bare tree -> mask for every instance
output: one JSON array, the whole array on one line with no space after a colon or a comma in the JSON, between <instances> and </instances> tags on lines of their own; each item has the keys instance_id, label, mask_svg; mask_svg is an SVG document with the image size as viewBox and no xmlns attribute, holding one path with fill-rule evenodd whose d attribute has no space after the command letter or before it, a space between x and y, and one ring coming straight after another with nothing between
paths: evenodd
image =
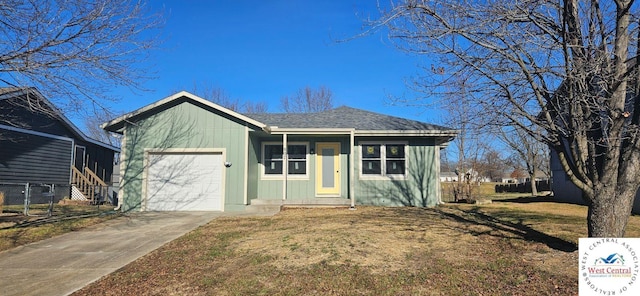
<instances>
[{"instance_id":1,"label":"bare tree","mask_svg":"<svg viewBox=\"0 0 640 296\"><path fill-rule=\"evenodd\" d=\"M518 126L549 146L558 154L563 168L572 182L581 189L588 206L588 235L594 237L623 237L630 214L633 200L640 185L640 98L633 91L640 80L637 69L638 61L638 9L633 0L600 1L595 0L520 1L502 0L477 2L452 0L431 1L423 0L396 1L386 8L381 7L381 15L370 23L371 30L381 27L387 27L391 39L401 49L438 59L438 63L447 69L447 77L441 78L427 73L419 81L427 95L437 95L449 77L468 77L467 91L478 94L475 101L495 115L492 124ZM542 128L546 133L536 134L532 127Z\"/></svg>"},{"instance_id":2,"label":"bare tree","mask_svg":"<svg viewBox=\"0 0 640 296\"><path fill-rule=\"evenodd\" d=\"M284 111L288 113L305 113L325 111L333 108L333 94L331 90L324 86L320 86L317 90L307 86L297 91L297 93L291 96L285 96L281 98L281 106Z\"/></svg>"},{"instance_id":3,"label":"bare tree","mask_svg":"<svg viewBox=\"0 0 640 296\"><path fill-rule=\"evenodd\" d=\"M96 110L92 116L85 116L84 119L85 130L87 134L91 138L110 145L116 147L120 147L120 135L109 132L105 130L100 127L103 123L107 122L115 118L116 115L106 110Z\"/></svg>"},{"instance_id":4,"label":"bare tree","mask_svg":"<svg viewBox=\"0 0 640 296\"><path fill-rule=\"evenodd\" d=\"M241 109L243 113L249 114L256 113L264 113L268 112L268 106L266 102L253 102L247 101L243 104Z\"/></svg>"},{"instance_id":5,"label":"bare tree","mask_svg":"<svg viewBox=\"0 0 640 296\"><path fill-rule=\"evenodd\" d=\"M549 176L549 156L548 147L542 142L538 141L524 130L518 126L512 127L504 127L497 132L499 139L510 147L518 161L516 163L523 164L531 181L532 196L537 196L538 192L535 179L539 172L542 172ZM531 131L537 132L536 127L531 127Z\"/></svg>"},{"instance_id":6,"label":"bare tree","mask_svg":"<svg viewBox=\"0 0 640 296\"><path fill-rule=\"evenodd\" d=\"M498 151L492 148L487 148L480 159L476 166L477 170L481 176L489 178L492 182L501 181L501 178L505 175L507 166L504 160Z\"/></svg>"},{"instance_id":7,"label":"bare tree","mask_svg":"<svg viewBox=\"0 0 640 296\"><path fill-rule=\"evenodd\" d=\"M161 25L162 19L159 15L149 13L143 1L130 1L98 0L94 1L74 0L49 1L45 0L5 0L0 3L0 31L3 36L0 40L0 85L22 88L35 87L52 101L57 107L72 110L82 110L90 105L104 107L104 100L111 99L105 90L110 90L117 86L121 86L139 89L140 83L147 77L149 70L138 66L158 44L158 38L153 32ZM51 111L47 108L41 108L32 100L26 100L27 107L46 113Z\"/></svg>"},{"instance_id":8,"label":"bare tree","mask_svg":"<svg viewBox=\"0 0 640 296\"><path fill-rule=\"evenodd\" d=\"M450 84L442 87L445 91L443 93L443 99L435 104L442 107L446 112L446 116L443 121L445 125L454 127L460 132L452 142L458 157L455 171L458 176L458 184L453 187L454 191L454 200L463 199L471 199L475 198L471 189L472 175L478 173L480 168L481 158L486 149L486 142L487 137L482 135L479 123L476 118L480 112L471 98L472 94L467 91L468 78L460 76L451 79ZM445 75L446 71L443 67L431 67L431 73L439 75Z\"/></svg>"},{"instance_id":9,"label":"bare tree","mask_svg":"<svg viewBox=\"0 0 640 296\"><path fill-rule=\"evenodd\" d=\"M247 101L243 102L237 98L233 98L229 95L221 88L205 84L202 86L194 85L192 92L197 95L203 98L233 111L244 113L264 113L268 111L268 105L264 102L255 102Z\"/></svg>"}]
</instances>

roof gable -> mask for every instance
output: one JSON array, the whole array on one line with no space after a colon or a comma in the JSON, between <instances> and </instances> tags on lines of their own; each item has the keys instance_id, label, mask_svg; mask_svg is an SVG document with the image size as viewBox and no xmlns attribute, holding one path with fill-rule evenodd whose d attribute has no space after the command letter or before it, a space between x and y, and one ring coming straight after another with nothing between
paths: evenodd
<instances>
[{"instance_id":1,"label":"roof gable","mask_svg":"<svg viewBox=\"0 0 640 296\"><path fill-rule=\"evenodd\" d=\"M440 144L451 141L460 131L441 126L403 118L401 118L344 106L322 112L310 113L267 113L241 114L184 91L175 94L122 116L103 124L102 128L109 131L121 133L126 124L146 118L182 103L189 102L202 108L211 108L234 120L238 120L254 126L268 133L296 133L301 134L338 133L347 134L352 132L360 136L428 136L437 138Z\"/></svg>"},{"instance_id":2,"label":"roof gable","mask_svg":"<svg viewBox=\"0 0 640 296\"><path fill-rule=\"evenodd\" d=\"M195 103L195 105L203 105L218 111L226 115L257 127L263 130L268 130L268 126L265 124L241 114L221 106L185 91L182 91L160 100L154 103L128 113L110 121L102 125L102 128L108 131L115 132L121 132L127 122L133 122L141 118L145 118L163 110L183 100Z\"/></svg>"},{"instance_id":3,"label":"roof gable","mask_svg":"<svg viewBox=\"0 0 640 296\"><path fill-rule=\"evenodd\" d=\"M3 88L0 88L0 100L19 99L24 96L30 95L35 96L35 102L40 106L36 107L43 110L32 110L29 112L43 113L41 114L49 113L51 114L46 115L59 122L70 132L74 135L76 139L90 143L115 151L119 151L119 148L113 146L96 140L91 138L86 135L76 126L54 105L40 93L37 89L30 87L25 88L17 87L7 87ZM15 128L29 130L29 127L16 126ZM24 108L25 110L30 108Z\"/></svg>"}]
</instances>

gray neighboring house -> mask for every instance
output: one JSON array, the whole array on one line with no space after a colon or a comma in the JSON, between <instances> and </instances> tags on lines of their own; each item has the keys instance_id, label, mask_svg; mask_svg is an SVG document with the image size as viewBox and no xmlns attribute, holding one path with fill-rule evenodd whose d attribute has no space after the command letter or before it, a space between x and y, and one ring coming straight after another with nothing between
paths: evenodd
<instances>
[{"instance_id":1,"label":"gray neighboring house","mask_svg":"<svg viewBox=\"0 0 640 296\"><path fill-rule=\"evenodd\" d=\"M181 92L105 123L103 129L123 135L121 148L119 206L124 211L196 211L201 210L224 211L240 211L254 204L320 204L414 206L434 206L440 202L439 167L440 152L459 132L442 126L345 107L317 113L293 114L240 114L187 92Z\"/></svg>"},{"instance_id":2,"label":"gray neighboring house","mask_svg":"<svg viewBox=\"0 0 640 296\"><path fill-rule=\"evenodd\" d=\"M562 202L585 205L586 203L582 197L582 193L580 189L572 183L563 169L558 158L558 154L551 150L550 158L551 180L551 190L553 193L555 199ZM632 210L632 213L636 214L640 214L640 189L636 194Z\"/></svg>"},{"instance_id":3,"label":"gray neighboring house","mask_svg":"<svg viewBox=\"0 0 640 296\"><path fill-rule=\"evenodd\" d=\"M57 108L35 88L0 87L0 189L5 195L5 204L24 204L25 193L31 191L31 203L40 203L49 201L42 194L49 191L49 186L55 185L55 200L73 196L79 200L94 200L99 194L100 200L106 200L111 193L106 191L106 186L112 182L111 177L113 170L114 157L119 152L119 148L95 140L87 136L77 127ZM27 182L30 189L26 189Z\"/></svg>"}]
</instances>

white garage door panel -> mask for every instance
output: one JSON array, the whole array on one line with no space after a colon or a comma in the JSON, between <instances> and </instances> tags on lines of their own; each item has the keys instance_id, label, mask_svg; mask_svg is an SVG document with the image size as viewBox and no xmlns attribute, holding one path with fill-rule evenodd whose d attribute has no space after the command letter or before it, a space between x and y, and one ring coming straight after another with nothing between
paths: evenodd
<instances>
[{"instance_id":1,"label":"white garage door panel","mask_svg":"<svg viewBox=\"0 0 640 296\"><path fill-rule=\"evenodd\" d=\"M146 205L145 209L149 211L222 211L222 182L223 164L222 153L212 154L192 153L194 154L150 154L148 160Z\"/></svg>"}]
</instances>

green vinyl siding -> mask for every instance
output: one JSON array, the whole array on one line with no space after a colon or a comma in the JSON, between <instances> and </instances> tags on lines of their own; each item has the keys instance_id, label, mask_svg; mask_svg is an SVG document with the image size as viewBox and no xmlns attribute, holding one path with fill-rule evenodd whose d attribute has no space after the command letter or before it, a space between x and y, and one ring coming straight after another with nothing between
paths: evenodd
<instances>
[{"instance_id":1,"label":"green vinyl siding","mask_svg":"<svg viewBox=\"0 0 640 296\"><path fill-rule=\"evenodd\" d=\"M348 137L309 137L290 136L287 142L308 142L310 147L315 149L316 143L327 142L339 142L341 146L340 160L341 170L341 178L340 197L349 198L349 185L350 175L353 174L356 204L365 205L406 206L435 206L438 201L438 180L439 168L437 164L437 151L439 147L434 145L433 139L425 138L356 137L356 145L362 142L378 142L382 143L399 142L406 144L406 153L407 173L403 179L396 176L373 179L361 178L359 173L360 167L360 148L356 146L354 160L355 170L350 167L350 146ZM282 199L282 179L267 179L262 174L262 163L256 166L250 164L250 192L249 199ZM294 200L320 198L315 192L316 180L316 155L312 154L309 160L309 178L301 179L288 178L287 183L287 200ZM261 142L281 142L282 136L259 137L257 133L252 139L250 158L254 156L257 162L262 162Z\"/></svg>"},{"instance_id":2,"label":"green vinyl siding","mask_svg":"<svg viewBox=\"0 0 640 296\"><path fill-rule=\"evenodd\" d=\"M260 165L261 142L257 132L249 132L249 145L247 161L248 161L248 177L247 192L248 200L256 199L258 195L258 184L260 176L261 164Z\"/></svg>"},{"instance_id":3,"label":"green vinyl siding","mask_svg":"<svg viewBox=\"0 0 640 296\"><path fill-rule=\"evenodd\" d=\"M123 211L140 209L143 197L145 156L148 151L161 152L164 148L176 153L176 148L191 151L222 151L226 162L232 163L230 167L224 168L224 210L243 210L246 202L255 199L271 199L278 200L283 198L284 176L271 174L266 177L263 173L263 143L282 143L283 135L271 135L248 123L205 104L186 99L177 99L131 117L125 122L121 164ZM350 191L352 187L356 203L363 205L416 206L435 206L438 202L438 174L438 149L433 138L376 136L372 137L356 137L356 146L352 156L350 135L288 135L287 143L304 143L307 147L307 175L295 174L286 178L287 200L302 200L323 197L316 192L317 143L340 143L340 187L339 198L352 198ZM400 142L405 147L404 154L385 150L388 155L395 155L385 160L394 167L375 177L370 173L363 177L360 172L362 147L358 146L359 142L378 143ZM385 164L384 157L379 157L380 164ZM400 174L405 167L405 174ZM388 149L396 149L399 145Z\"/></svg>"},{"instance_id":4,"label":"green vinyl siding","mask_svg":"<svg viewBox=\"0 0 640 296\"><path fill-rule=\"evenodd\" d=\"M309 199L317 197L316 192L316 156L315 151L316 147L316 143L331 142L339 142L341 146L340 156L341 174L341 179L340 196L347 199L349 195L348 177L349 177L349 137L332 137L306 136L290 135L287 141L289 143L308 143L310 149L314 149L314 154L308 154L308 176L302 179L294 177L287 178L287 200L300 200ZM249 187L256 186L255 194L249 195L250 199L258 198L261 199L282 199L283 195L283 180L282 176L275 177L271 176L266 177L263 175L262 152L262 147L261 143L282 143L282 136L278 136L260 137L252 137L254 142L252 147L258 151L256 155L259 165L250 170L250 174L254 175L248 179L255 178L258 182L254 185L250 183Z\"/></svg>"},{"instance_id":5,"label":"green vinyl siding","mask_svg":"<svg viewBox=\"0 0 640 296\"><path fill-rule=\"evenodd\" d=\"M424 207L437 205L438 197L439 168L437 164L437 151L439 147L434 145L434 141L428 138L408 139L396 138L392 139L370 138L361 138L356 140L357 145L360 142L404 142L408 143L405 157L407 166L405 177L381 177L377 179L362 178L359 173L361 163L360 154L362 149L356 149L355 165L356 169L356 181L355 192L357 204L366 205L399 206L417 206Z\"/></svg>"},{"instance_id":6,"label":"green vinyl siding","mask_svg":"<svg viewBox=\"0 0 640 296\"><path fill-rule=\"evenodd\" d=\"M233 165L225 170L225 208L237 208L244 205L244 171L246 167L245 140L246 127L243 123L218 111L205 106L197 106L188 102L183 102L168 107L154 114L145 117L126 126L123 147L123 170L122 183L124 198L124 210L139 209L141 205L145 150L150 149L157 151L164 149L183 148L192 149L197 148L224 149L226 156L225 160Z\"/></svg>"}]
</instances>

